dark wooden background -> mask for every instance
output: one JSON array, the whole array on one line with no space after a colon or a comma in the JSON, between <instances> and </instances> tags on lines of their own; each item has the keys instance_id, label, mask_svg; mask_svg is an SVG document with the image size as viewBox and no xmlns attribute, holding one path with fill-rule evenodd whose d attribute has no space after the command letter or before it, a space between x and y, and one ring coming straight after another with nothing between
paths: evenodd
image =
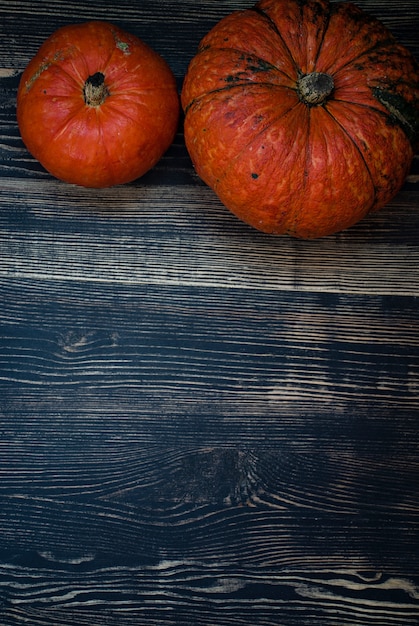
<instances>
[{"instance_id":1,"label":"dark wooden background","mask_svg":"<svg viewBox=\"0 0 419 626\"><path fill-rule=\"evenodd\" d=\"M419 164L417 159L403 190L389 206L345 233L312 242L263 235L238 222L194 175L180 129L172 147L155 169L134 184L101 191L76 188L53 179L23 148L15 118L15 100L20 74L43 40L62 24L105 18L143 38L168 60L180 84L200 39L223 15L253 2L201 0L0 1L0 626L394 626L419 624L419 442ZM417 1L365 0L358 4L383 20L419 59L419 5Z\"/></svg>"}]
</instances>

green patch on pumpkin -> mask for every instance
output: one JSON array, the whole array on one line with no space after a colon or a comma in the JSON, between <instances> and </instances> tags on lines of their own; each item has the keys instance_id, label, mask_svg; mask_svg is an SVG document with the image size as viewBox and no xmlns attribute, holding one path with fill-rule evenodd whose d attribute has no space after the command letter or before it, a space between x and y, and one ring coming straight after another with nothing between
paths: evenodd
<instances>
[{"instance_id":1,"label":"green patch on pumpkin","mask_svg":"<svg viewBox=\"0 0 419 626\"><path fill-rule=\"evenodd\" d=\"M380 87L374 87L372 91L374 96L389 112L391 121L399 125L412 143L416 143L419 139L419 110L404 98L400 95Z\"/></svg>"}]
</instances>

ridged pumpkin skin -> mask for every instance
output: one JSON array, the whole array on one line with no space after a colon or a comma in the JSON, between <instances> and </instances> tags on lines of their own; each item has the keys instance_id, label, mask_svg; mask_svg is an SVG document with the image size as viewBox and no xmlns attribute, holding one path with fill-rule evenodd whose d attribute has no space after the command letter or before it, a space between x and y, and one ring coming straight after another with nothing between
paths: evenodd
<instances>
[{"instance_id":1,"label":"ridged pumpkin skin","mask_svg":"<svg viewBox=\"0 0 419 626\"><path fill-rule=\"evenodd\" d=\"M154 166L171 144L177 129L180 105L176 82L171 70L163 58L139 39L106 22L94 21L81 24L64 26L47 39L23 72L19 86L17 100L17 117L21 136L29 151L51 174L65 181L88 187L105 187L129 182L141 176Z\"/></svg>"},{"instance_id":2,"label":"ridged pumpkin skin","mask_svg":"<svg viewBox=\"0 0 419 626\"><path fill-rule=\"evenodd\" d=\"M222 202L243 221L266 233L286 234L305 239L321 237L346 229L390 201L400 189L410 168L419 120L419 76L415 60L407 49L397 43L385 26L352 4L342 3L329 5L326 0L261 0L253 9L237 11L223 19L204 37L185 77L181 98L185 114L185 141L197 173L216 193Z\"/></svg>"}]
</instances>

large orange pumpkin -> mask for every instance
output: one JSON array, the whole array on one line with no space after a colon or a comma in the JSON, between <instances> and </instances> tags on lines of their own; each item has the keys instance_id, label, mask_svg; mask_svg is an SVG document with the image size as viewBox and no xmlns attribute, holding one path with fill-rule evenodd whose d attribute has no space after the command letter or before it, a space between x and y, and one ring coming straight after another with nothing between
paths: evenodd
<instances>
[{"instance_id":1,"label":"large orange pumpkin","mask_svg":"<svg viewBox=\"0 0 419 626\"><path fill-rule=\"evenodd\" d=\"M64 26L47 39L23 72L17 95L17 117L22 139L33 156L53 175L68 182L90 187L103 187L129 182L141 176L156 164L173 140L177 128L180 105L176 82L171 70L164 59L138 38L107 22L94 21L81 24Z\"/></svg>"},{"instance_id":2,"label":"large orange pumpkin","mask_svg":"<svg viewBox=\"0 0 419 626\"><path fill-rule=\"evenodd\" d=\"M400 189L410 168L419 122L419 80L416 62L406 48L398 44L384 25L352 4L346 3L329 4L327 0L261 0L252 9L237 11L223 19L205 36L189 66L182 90L182 103L185 113L185 141L197 173L216 193L224 204L241 219L261 231L277 234L287 233L300 238L315 238L346 229L390 201Z\"/></svg>"}]
</instances>

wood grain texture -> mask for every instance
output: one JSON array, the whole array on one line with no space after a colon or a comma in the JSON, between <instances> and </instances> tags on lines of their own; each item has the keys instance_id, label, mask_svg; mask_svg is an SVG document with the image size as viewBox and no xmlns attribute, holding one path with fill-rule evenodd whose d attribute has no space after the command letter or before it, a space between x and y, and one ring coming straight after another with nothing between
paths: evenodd
<instances>
[{"instance_id":1,"label":"wood grain texture","mask_svg":"<svg viewBox=\"0 0 419 626\"><path fill-rule=\"evenodd\" d=\"M419 622L419 437L419 158L415 160L403 190L388 207L344 233L311 243L255 233L228 213L194 174L184 145L181 125L172 147L153 171L129 186L99 191L82 189L56 181L27 153L20 139L15 117L15 97L21 71L44 39L61 24L92 19L108 19L148 41L171 64L179 84L201 37L225 14L253 3L200 1L36 2L0 2L0 576L0 626L416 626ZM357 3L382 19L419 58L419 6L416 1L367 0Z\"/></svg>"},{"instance_id":2,"label":"wood grain texture","mask_svg":"<svg viewBox=\"0 0 419 626\"><path fill-rule=\"evenodd\" d=\"M72 188L70 195L66 184L51 180L41 187L37 180L23 180L18 187L12 178L3 178L3 191L0 201L0 221L4 235L2 271L8 276L104 283L176 285L287 291L307 291L391 295L417 295L419 290L417 233L419 229L419 213L411 203L412 192L406 190L388 207L344 233L312 242L306 242L285 237L274 238L257 232L242 224L215 199L211 190L202 186L140 184L133 187L115 188L101 191ZM13 212L6 210L12 202L15 207Z\"/></svg>"}]
</instances>

